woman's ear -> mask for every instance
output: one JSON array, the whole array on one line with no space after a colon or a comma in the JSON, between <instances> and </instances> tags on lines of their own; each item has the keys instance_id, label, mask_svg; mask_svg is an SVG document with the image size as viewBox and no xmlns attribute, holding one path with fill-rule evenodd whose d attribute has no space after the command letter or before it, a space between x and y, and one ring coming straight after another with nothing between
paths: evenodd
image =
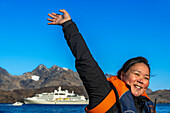
<instances>
[{"instance_id":1,"label":"woman's ear","mask_svg":"<svg viewBox=\"0 0 170 113\"><path fill-rule=\"evenodd\" d=\"M123 81L125 77L125 74L122 70L120 77L121 80Z\"/></svg>"}]
</instances>

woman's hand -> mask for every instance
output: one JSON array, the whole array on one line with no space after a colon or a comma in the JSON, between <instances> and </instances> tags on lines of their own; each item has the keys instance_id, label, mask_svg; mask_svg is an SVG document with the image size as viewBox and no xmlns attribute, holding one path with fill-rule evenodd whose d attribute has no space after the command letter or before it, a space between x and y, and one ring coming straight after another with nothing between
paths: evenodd
<instances>
[{"instance_id":1,"label":"woman's hand","mask_svg":"<svg viewBox=\"0 0 170 113\"><path fill-rule=\"evenodd\" d=\"M54 13L48 14L52 19L48 18L47 20L52 22L47 24L50 25L60 25L69 20L71 20L71 18L67 11L63 9L62 10L58 10L64 14L62 15Z\"/></svg>"}]
</instances>

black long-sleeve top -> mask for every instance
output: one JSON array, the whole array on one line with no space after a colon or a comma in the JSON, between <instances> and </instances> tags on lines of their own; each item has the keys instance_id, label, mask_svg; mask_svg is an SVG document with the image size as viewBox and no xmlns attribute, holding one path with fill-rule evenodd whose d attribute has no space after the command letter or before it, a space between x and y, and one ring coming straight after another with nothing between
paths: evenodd
<instances>
[{"instance_id":1,"label":"black long-sleeve top","mask_svg":"<svg viewBox=\"0 0 170 113\"><path fill-rule=\"evenodd\" d=\"M70 20L61 25L63 26L63 29L64 35L67 42L73 54L76 59L75 62L76 68L84 85L87 92L89 96L89 102L88 109L89 109L93 108L103 100L108 94L111 90L111 88L103 72L100 68L97 63L92 56L83 38L74 22L71 21L73 20Z\"/></svg>"}]
</instances>

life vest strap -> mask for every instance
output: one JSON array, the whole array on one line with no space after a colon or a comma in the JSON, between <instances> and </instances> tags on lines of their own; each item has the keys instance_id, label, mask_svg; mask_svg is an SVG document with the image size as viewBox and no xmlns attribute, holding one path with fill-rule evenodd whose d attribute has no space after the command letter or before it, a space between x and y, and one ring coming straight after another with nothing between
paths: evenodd
<instances>
[{"instance_id":1,"label":"life vest strap","mask_svg":"<svg viewBox=\"0 0 170 113\"><path fill-rule=\"evenodd\" d=\"M113 84L109 81L109 83L112 89L114 90L116 98L116 104L118 109L118 113L122 113L122 109L121 104L119 97L119 95L117 91L117 90Z\"/></svg>"}]
</instances>

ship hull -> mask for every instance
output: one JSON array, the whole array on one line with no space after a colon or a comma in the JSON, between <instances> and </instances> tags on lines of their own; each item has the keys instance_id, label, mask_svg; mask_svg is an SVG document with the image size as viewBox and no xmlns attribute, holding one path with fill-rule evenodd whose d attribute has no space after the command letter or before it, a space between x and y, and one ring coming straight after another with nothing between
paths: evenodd
<instances>
[{"instance_id":1,"label":"ship hull","mask_svg":"<svg viewBox=\"0 0 170 113\"><path fill-rule=\"evenodd\" d=\"M27 104L50 104L63 105L88 105L88 101L52 101L38 100L28 99L24 99L24 103Z\"/></svg>"}]
</instances>

